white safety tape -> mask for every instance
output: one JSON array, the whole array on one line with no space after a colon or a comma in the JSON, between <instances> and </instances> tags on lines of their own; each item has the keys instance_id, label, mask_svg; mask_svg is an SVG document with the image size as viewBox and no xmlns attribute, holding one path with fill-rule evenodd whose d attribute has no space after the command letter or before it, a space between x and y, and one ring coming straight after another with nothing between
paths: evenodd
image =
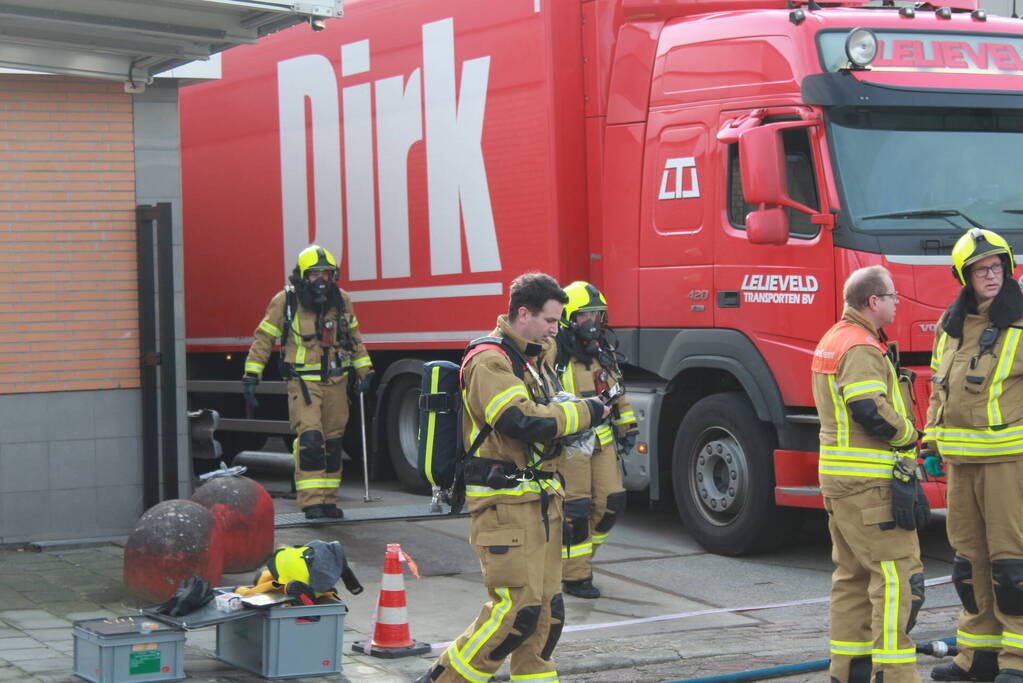
<instances>
[{"instance_id":1,"label":"white safety tape","mask_svg":"<svg viewBox=\"0 0 1023 683\"><path fill-rule=\"evenodd\" d=\"M716 608L648 617L593 624L567 625L562 632L583 631L628 626L714 614L747 612L824 603L829 601L830 597L817 598L754 606ZM951 575L925 580L925 586L932 586L951 583ZM431 651L436 652L442 651L450 645L452 641L441 643L432 644Z\"/></svg>"}]
</instances>

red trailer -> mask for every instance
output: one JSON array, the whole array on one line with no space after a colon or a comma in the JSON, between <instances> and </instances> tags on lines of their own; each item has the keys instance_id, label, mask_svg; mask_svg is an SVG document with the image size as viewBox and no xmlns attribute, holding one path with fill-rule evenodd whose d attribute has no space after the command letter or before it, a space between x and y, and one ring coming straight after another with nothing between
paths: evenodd
<instances>
[{"instance_id":1,"label":"red trailer","mask_svg":"<svg viewBox=\"0 0 1023 683\"><path fill-rule=\"evenodd\" d=\"M709 550L734 555L770 547L791 529L798 508L821 508L816 471L818 422L810 389L809 359L818 339L841 313L841 284L854 268L881 263L891 271L902 301L889 336L899 342L903 364L917 369L917 412L925 411L934 323L957 289L949 271L951 244L974 223L996 230L1018 245L1023 231L1018 172L1023 152L1023 23L988 16L968 0L943 8L865 8L859 0L789 5L783 0L349 0L345 15L317 33L301 26L223 54L223 79L184 88L181 98L187 348L191 407L214 407L224 416L218 436L229 453L258 446L266 434L288 432L282 385L246 420L239 388L244 351L271 295L282 287L299 249L314 241L336 254L380 378L371 418L372 467L390 465L403 481L415 486L416 399L423 360L458 357L467 340L488 332L507 303L507 282L525 270L545 270L561 280L588 279L605 291L628 368L630 399L641 418L640 447L625 459L627 489L649 489L652 501L674 499L690 533ZM943 507L943 482L927 483L931 505Z\"/></svg>"}]
</instances>

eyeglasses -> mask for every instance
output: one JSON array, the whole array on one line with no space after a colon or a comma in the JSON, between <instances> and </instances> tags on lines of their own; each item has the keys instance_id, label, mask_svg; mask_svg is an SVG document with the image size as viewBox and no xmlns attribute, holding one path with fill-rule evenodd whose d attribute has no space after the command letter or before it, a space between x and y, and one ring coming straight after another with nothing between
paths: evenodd
<instances>
[{"instance_id":1,"label":"eyeglasses","mask_svg":"<svg viewBox=\"0 0 1023 683\"><path fill-rule=\"evenodd\" d=\"M985 278L991 275L997 276L1002 274L1003 270L1003 264L1000 262L984 267L979 267L975 266L971 269L971 273L975 274L982 278Z\"/></svg>"},{"instance_id":2,"label":"eyeglasses","mask_svg":"<svg viewBox=\"0 0 1023 683\"><path fill-rule=\"evenodd\" d=\"M899 302L899 292L891 292L889 293L885 293L874 295L879 298L892 297L894 301Z\"/></svg>"}]
</instances>

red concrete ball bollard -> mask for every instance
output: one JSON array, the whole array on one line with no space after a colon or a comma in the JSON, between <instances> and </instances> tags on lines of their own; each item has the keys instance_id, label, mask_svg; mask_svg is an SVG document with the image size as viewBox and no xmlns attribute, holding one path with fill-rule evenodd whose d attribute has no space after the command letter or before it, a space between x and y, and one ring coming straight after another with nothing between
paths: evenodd
<instances>
[{"instance_id":1,"label":"red concrete ball bollard","mask_svg":"<svg viewBox=\"0 0 1023 683\"><path fill-rule=\"evenodd\" d=\"M211 512L203 506L192 501L175 499L158 503L143 514L128 537L124 553L123 578L128 593L145 602L152 603L164 602L173 595L182 581L192 576L198 576L213 586L220 586L222 577L221 532Z\"/></svg>"},{"instance_id":2,"label":"red concrete ball bollard","mask_svg":"<svg viewBox=\"0 0 1023 683\"><path fill-rule=\"evenodd\" d=\"M257 482L246 477L214 477L195 491L189 499L210 509L221 531L220 537L223 560L223 571L228 573L248 571L261 567L274 549L274 505L269 493Z\"/></svg>"}]
</instances>

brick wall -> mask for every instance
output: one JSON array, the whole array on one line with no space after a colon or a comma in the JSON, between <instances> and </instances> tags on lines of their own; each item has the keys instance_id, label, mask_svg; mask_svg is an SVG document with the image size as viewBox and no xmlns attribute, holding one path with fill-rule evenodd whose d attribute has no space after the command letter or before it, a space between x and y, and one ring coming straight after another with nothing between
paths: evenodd
<instances>
[{"instance_id":1,"label":"brick wall","mask_svg":"<svg viewBox=\"0 0 1023 683\"><path fill-rule=\"evenodd\" d=\"M132 100L119 83L60 77L0 74L0 394L138 387L138 319Z\"/></svg>"}]
</instances>

